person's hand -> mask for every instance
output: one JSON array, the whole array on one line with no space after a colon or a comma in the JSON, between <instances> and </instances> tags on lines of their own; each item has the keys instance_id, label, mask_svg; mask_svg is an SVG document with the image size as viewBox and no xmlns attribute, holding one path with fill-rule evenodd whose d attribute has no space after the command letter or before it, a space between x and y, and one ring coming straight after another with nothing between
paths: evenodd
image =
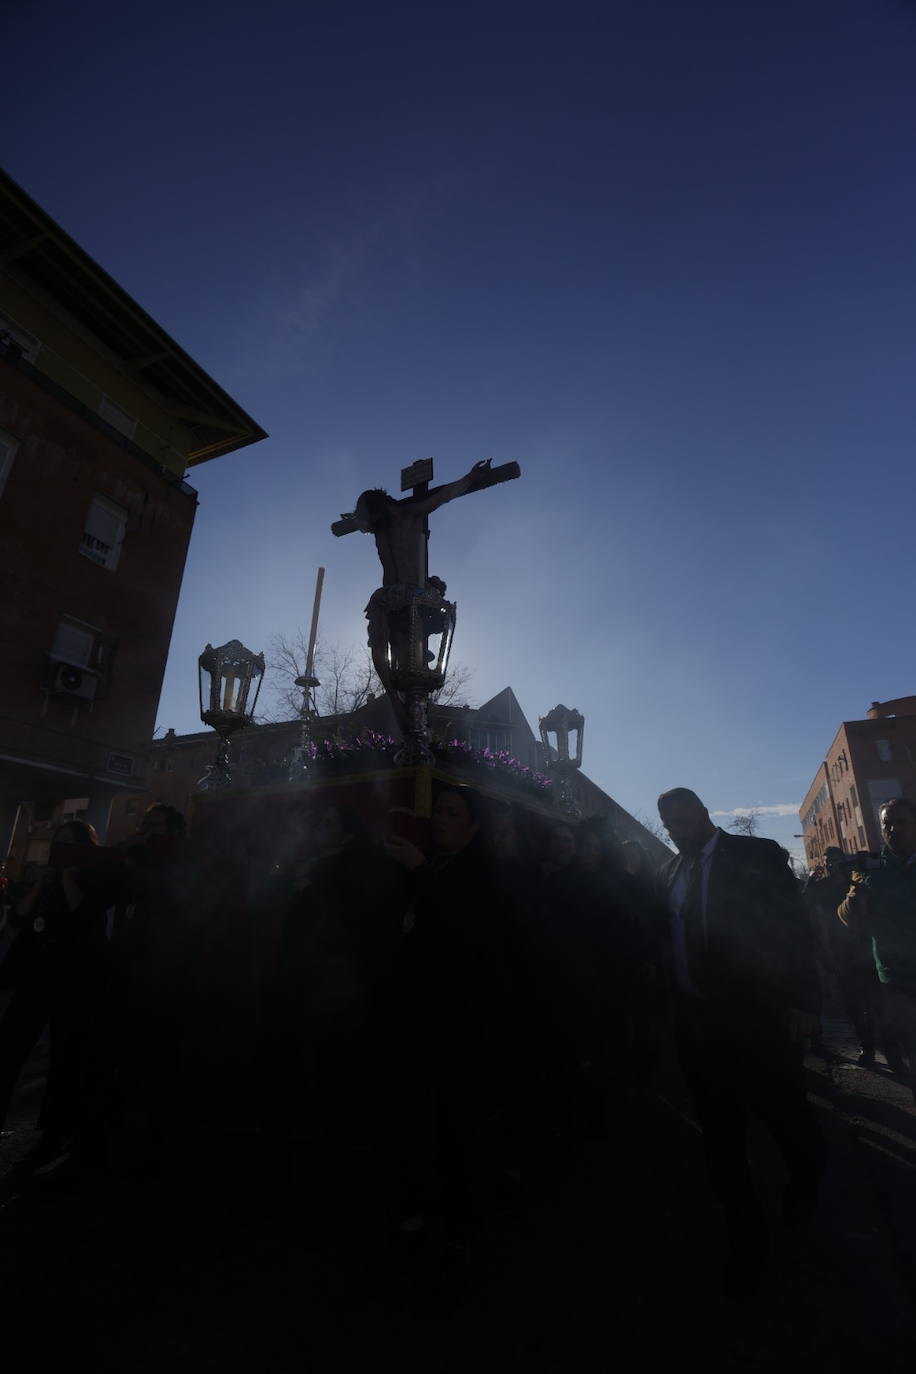
<instances>
[{"instance_id":1,"label":"person's hand","mask_svg":"<svg viewBox=\"0 0 916 1374\"><path fill-rule=\"evenodd\" d=\"M859 884L854 882L851 886L844 900L844 903L849 914L857 915L865 912L867 905L867 895L865 891Z\"/></svg>"},{"instance_id":2,"label":"person's hand","mask_svg":"<svg viewBox=\"0 0 916 1374\"><path fill-rule=\"evenodd\" d=\"M841 923L853 929L862 929L867 921L868 913L868 894L858 883L853 883L837 910L837 916Z\"/></svg>"},{"instance_id":3,"label":"person's hand","mask_svg":"<svg viewBox=\"0 0 916 1374\"><path fill-rule=\"evenodd\" d=\"M818 1035L821 1030L820 1017L815 1014L788 1007L784 1012L784 1022L790 1038L794 1043L802 1043Z\"/></svg>"},{"instance_id":4,"label":"person's hand","mask_svg":"<svg viewBox=\"0 0 916 1374\"><path fill-rule=\"evenodd\" d=\"M425 864L426 860L422 851L415 845L404 837L396 835L388 838L385 843L385 849L387 853L394 861L407 870L411 871Z\"/></svg>"},{"instance_id":5,"label":"person's hand","mask_svg":"<svg viewBox=\"0 0 916 1374\"><path fill-rule=\"evenodd\" d=\"M482 460L474 464L467 475L467 479L472 487L478 477L482 476L490 470L492 465L492 458L486 460Z\"/></svg>"}]
</instances>

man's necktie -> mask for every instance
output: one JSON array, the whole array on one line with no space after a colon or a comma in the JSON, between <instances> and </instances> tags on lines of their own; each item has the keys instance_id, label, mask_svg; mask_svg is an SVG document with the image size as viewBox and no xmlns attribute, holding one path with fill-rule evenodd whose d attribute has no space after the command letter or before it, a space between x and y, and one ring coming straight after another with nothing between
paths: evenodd
<instances>
[{"instance_id":1,"label":"man's necktie","mask_svg":"<svg viewBox=\"0 0 916 1374\"><path fill-rule=\"evenodd\" d=\"M688 879L683 915L687 969L691 981L698 991L702 991L705 979L706 947L706 937L703 915L703 896L702 883L703 865L701 856L697 856L694 860Z\"/></svg>"}]
</instances>

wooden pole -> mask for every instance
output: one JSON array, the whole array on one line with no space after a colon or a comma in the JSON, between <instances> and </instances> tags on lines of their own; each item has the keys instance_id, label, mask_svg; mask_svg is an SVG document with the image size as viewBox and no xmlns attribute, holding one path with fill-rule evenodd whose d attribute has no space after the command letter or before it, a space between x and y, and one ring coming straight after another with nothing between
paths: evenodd
<instances>
[{"instance_id":1,"label":"wooden pole","mask_svg":"<svg viewBox=\"0 0 916 1374\"><path fill-rule=\"evenodd\" d=\"M306 680L313 678L314 657L319 614L325 571L324 567L319 567L317 577L312 617L305 672ZM312 688L308 687L306 694L310 694Z\"/></svg>"}]
</instances>

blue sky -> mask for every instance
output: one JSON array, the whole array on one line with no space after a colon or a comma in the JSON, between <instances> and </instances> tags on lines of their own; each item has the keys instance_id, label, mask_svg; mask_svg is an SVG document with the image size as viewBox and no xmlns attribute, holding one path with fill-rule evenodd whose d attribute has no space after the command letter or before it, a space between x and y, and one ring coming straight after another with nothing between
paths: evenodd
<instances>
[{"instance_id":1,"label":"blue sky","mask_svg":"<svg viewBox=\"0 0 916 1374\"><path fill-rule=\"evenodd\" d=\"M461 501L434 516L430 561L460 605L454 657L473 668L472 697L479 702L511 682L532 722L560 699L586 713L586 771L631 811L651 813L660 789L688 784L715 810L798 805L841 720L862 717L870 702L912 692L913 480L911 449L916 417L916 7L901 0L623 0L619 3L304 6L284 0L252 6L163 3L141 24L128 6L23 2L4 21L7 170L271 432L267 442L193 471L201 499L158 720L181 731L196 728L195 663L203 644L238 636L255 650L307 623L317 565L328 569L322 628L327 641L362 643L362 606L380 578L369 538L332 538L328 524L368 485L397 486L400 467L433 453L438 481L454 478L480 457L522 463L523 480ZM791 845L798 818L769 813L764 830Z\"/></svg>"}]
</instances>

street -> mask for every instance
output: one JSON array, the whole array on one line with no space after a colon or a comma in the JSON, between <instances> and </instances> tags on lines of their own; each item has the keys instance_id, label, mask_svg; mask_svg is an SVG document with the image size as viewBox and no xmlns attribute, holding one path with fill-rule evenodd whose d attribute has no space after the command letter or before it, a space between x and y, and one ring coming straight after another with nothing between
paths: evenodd
<instances>
[{"instance_id":1,"label":"street","mask_svg":"<svg viewBox=\"0 0 916 1374\"><path fill-rule=\"evenodd\" d=\"M804 1233L786 1233L777 1219L781 1167L763 1133L753 1135L753 1159L774 1220L772 1274L765 1290L751 1301L729 1304L719 1292L719 1224L705 1183L700 1140L676 1072L664 1072L644 1111L619 1117L608 1142L587 1142L569 1177L532 1184L523 1220L486 1231L478 1248L471 1292L457 1313L437 1322L419 1316L407 1285L378 1301L360 1295L360 1271L378 1233L378 1219L358 1205L338 1217L306 1216L300 1207L264 1203L258 1151L252 1138L201 1141L191 1176L143 1182L42 1178L18 1184L12 1165L30 1144L41 1085L41 1050L26 1072L3 1146L0 1283L6 1315L5 1364L21 1374L77 1363L104 1374L264 1369L272 1373L384 1368L432 1371L515 1368L548 1371L611 1366L668 1369L674 1361L715 1369L858 1371L875 1360L883 1371L912 1368L916 1287L912 1260L916 1209L916 1114L910 1094L885 1068L859 1069L847 1026L840 1019L825 1024L826 1055L809 1056L809 1089L830 1143L831 1161L820 1214Z\"/></svg>"}]
</instances>

